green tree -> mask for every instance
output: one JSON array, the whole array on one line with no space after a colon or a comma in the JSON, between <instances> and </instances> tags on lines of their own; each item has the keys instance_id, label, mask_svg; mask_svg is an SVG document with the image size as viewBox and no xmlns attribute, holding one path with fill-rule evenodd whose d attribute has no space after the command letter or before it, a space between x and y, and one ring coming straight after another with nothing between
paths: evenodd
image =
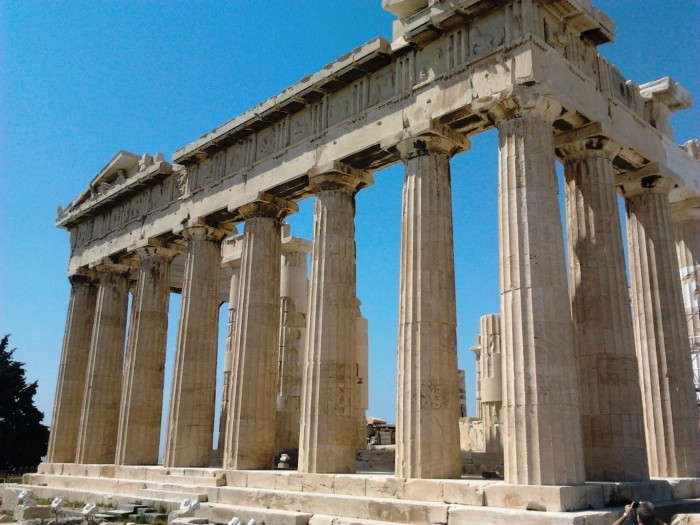
<instances>
[{"instance_id":1,"label":"green tree","mask_svg":"<svg viewBox=\"0 0 700 525\"><path fill-rule=\"evenodd\" d=\"M36 467L47 449L49 430L42 422L44 415L34 405L34 398L37 388L37 381L27 385L25 377L24 363L13 360L13 354L16 349L8 350L9 334L0 339L0 470L15 471L21 467Z\"/></svg>"}]
</instances>

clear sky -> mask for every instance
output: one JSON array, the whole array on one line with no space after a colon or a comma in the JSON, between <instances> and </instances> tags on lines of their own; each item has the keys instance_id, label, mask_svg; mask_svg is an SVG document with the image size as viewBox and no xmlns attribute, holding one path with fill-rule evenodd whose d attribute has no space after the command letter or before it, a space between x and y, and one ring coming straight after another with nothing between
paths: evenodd
<instances>
[{"instance_id":1,"label":"clear sky","mask_svg":"<svg viewBox=\"0 0 700 525\"><path fill-rule=\"evenodd\" d=\"M28 379L40 381L36 403L50 420L69 294L66 272L69 250L69 234L54 227L57 205L68 205L120 148L137 154L163 152L169 161L173 151L378 35L390 39L392 16L381 9L379 0L174 1L0 0L0 335L11 333L10 346L19 348L14 357L26 363ZM370 328L370 414L394 422L401 179L400 165L375 174L376 185L357 196L358 295ZM453 159L453 190L457 267L459 366L466 368L471 415L473 411L473 343L480 315L498 311L496 194L497 154L494 132L472 138L472 150ZM617 42L600 47L603 54L637 84L669 75L686 87L700 105L700 78L697 67L700 19L700 1L593 0L617 22ZM677 143L700 137L700 112L695 108L673 116ZM301 203L301 212L291 219L294 234L311 238L311 201ZM167 382L169 389L173 334L176 330L178 300L172 300Z\"/></svg>"}]
</instances>

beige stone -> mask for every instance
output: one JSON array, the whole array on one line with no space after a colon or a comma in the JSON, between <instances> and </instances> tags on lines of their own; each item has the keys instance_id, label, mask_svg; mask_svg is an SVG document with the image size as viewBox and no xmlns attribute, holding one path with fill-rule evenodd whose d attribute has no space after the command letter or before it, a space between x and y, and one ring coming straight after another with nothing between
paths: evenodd
<instances>
[{"instance_id":1,"label":"beige stone","mask_svg":"<svg viewBox=\"0 0 700 525\"><path fill-rule=\"evenodd\" d=\"M651 476L667 477L700 476L698 409L695 395L690 357L688 351L688 333L682 305L681 289L668 193L674 183L658 174L642 172L640 177L630 180L620 187L626 200L634 324L638 358L640 382L642 386L647 448Z\"/></svg>"},{"instance_id":2,"label":"beige stone","mask_svg":"<svg viewBox=\"0 0 700 525\"><path fill-rule=\"evenodd\" d=\"M94 320L97 288L90 276L77 274L70 277L71 287L71 296L68 311L54 405L50 438L47 453L47 462L75 462L82 404L84 395L90 344Z\"/></svg>"},{"instance_id":3,"label":"beige stone","mask_svg":"<svg viewBox=\"0 0 700 525\"><path fill-rule=\"evenodd\" d=\"M586 480L631 481L648 479L648 473L640 390L637 376L629 371L637 369L628 287L626 283L621 231L617 220L618 214L614 184L613 161L621 146L596 134L598 129L590 129L586 133L563 134L557 138L557 151L564 164L566 184L566 210L569 252L569 288L572 308L574 343L578 381Z\"/></svg>"},{"instance_id":4,"label":"beige stone","mask_svg":"<svg viewBox=\"0 0 700 525\"><path fill-rule=\"evenodd\" d=\"M370 175L339 164L321 166L309 175L315 195L313 251L309 297L309 311L307 327L306 360L303 375L302 414L299 450L299 471L314 473L333 472L338 473L355 472L357 414L355 401L356 391L356 363L357 349L355 244L354 239L354 194L361 188L372 184L373 180Z\"/></svg>"},{"instance_id":5,"label":"beige stone","mask_svg":"<svg viewBox=\"0 0 700 525\"><path fill-rule=\"evenodd\" d=\"M280 245L281 221L287 214L298 209L296 205L266 194L259 194L257 199L241 208L240 213L245 219L240 285L238 300L229 409L224 465L230 468L241 469L269 468L273 466L275 448L277 376L280 314L279 310L281 249Z\"/></svg>"},{"instance_id":6,"label":"beige stone","mask_svg":"<svg viewBox=\"0 0 700 525\"><path fill-rule=\"evenodd\" d=\"M438 128L432 132L409 137L396 147L406 166L403 191L397 388L396 477L417 478L456 478L460 476L459 453L459 393L456 338L456 310L452 213L449 161L452 154L469 146L465 139Z\"/></svg>"},{"instance_id":7,"label":"beige stone","mask_svg":"<svg viewBox=\"0 0 700 525\"><path fill-rule=\"evenodd\" d=\"M136 248L135 254L139 261L137 288L132 305L132 319L124 372L124 385L121 399L116 458L117 464L156 465L158 461L163 395L165 359L170 287L170 263L179 252L165 247L147 246Z\"/></svg>"},{"instance_id":8,"label":"beige stone","mask_svg":"<svg viewBox=\"0 0 700 525\"><path fill-rule=\"evenodd\" d=\"M124 350L128 293L128 267L109 263L101 263L98 268L100 275L86 380L76 457L77 463L114 463L115 458L119 415L119 407L123 372Z\"/></svg>"},{"instance_id":9,"label":"beige stone","mask_svg":"<svg viewBox=\"0 0 700 525\"><path fill-rule=\"evenodd\" d=\"M217 282L220 263L220 242L227 235L226 231L199 221L181 231L187 240L185 274L183 286L175 361L175 367L171 395L164 465L171 467L186 466L208 466L210 461L211 445L213 437L218 311Z\"/></svg>"}]
</instances>

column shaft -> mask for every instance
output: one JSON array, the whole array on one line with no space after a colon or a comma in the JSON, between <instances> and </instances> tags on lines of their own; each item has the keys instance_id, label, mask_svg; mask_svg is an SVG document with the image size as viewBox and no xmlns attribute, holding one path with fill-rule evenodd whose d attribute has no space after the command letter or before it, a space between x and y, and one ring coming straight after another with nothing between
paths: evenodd
<instances>
[{"instance_id":1,"label":"column shaft","mask_svg":"<svg viewBox=\"0 0 700 525\"><path fill-rule=\"evenodd\" d=\"M235 342L236 324L236 318L240 285L240 261L237 260L233 265L229 291L227 336L223 370L223 384L221 402L221 410L219 424L219 433L217 450L223 452L225 448L226 434L230 412L229 399L232 380L233 359Z\"/></svg>"},{"instance_id":2,"label":"column shaft","mask_svg":"<svg viewBox=\"0 0 700 525\"><path fill-rule=\"evenodd\" d=\"M453 144L438 137L422 136L405 140L399 147L405 164L402 212L402 225L397 389L396 476L410 478L458 478L461 474L459 438L459 395L456 334L456 307L450 170L450 150Z\"/></svg>"},{"instance_id":3,"label":"column shaft","mask_svg":"<svg viewBox=\"0 0 700 525\"><path fill-rule=\"evenodd\" d=\"M315 195L313 249L309 297L306 347L307 355L303 375L303 383L299 453L299 471L315 473L347 473L355 471L356 451L356 345L357 335L356 262L354 217L355 207L354 194L359 186L370 183L370 176L361 172L344 173L340 172L325 173L321 169L319 175L310 176Z\"/></svg>"},{"instance_id":4,"label":"column shaft","mask_svg":"<svg viewBox=\"0 0 700 525\"><path fill-rule=\"evenodd\" d=\"M277 362L279 348L280 298L280 216L283 209L273 202L257 202L240 208L242 215L246 217L241 262L240 281L230 395L230 418L228 422L224 467L237 469L265 469L273 466L275 448L276 414Z\"/></svg>"},{"instance_id":5,"label":"column shaft","mask_svg":"<svg viewBox=\"0 0 700 525\"><path fill-rule=\"evenodd\" d=\"M170 285L170 264L176 253L165 248L147 247L136 250L139 261L137 287L132 304L132 312L121 404L116 463L126 465L158 465L162 409Z\"/></svg>"},{"instance_id":6,"label":"column shaft","mask_svg":"<svg viewBox=\"0 0 700 525\"><path fill-rule=\"evenodd\" d=\"M672 183L658 176L644 177L637 186L627 185L622 189L626 198L630 267L634 313L634 326L640 370L650 475L656 477L700 476L698 464L698 415L693 382L686 323L684 313L668 196Z\"/></svg>"},{"instance_id":7,"label":"column shaft","mask_svg":"<svg viewBox=\"0 0 700 525\"><path fill-rule=\"evenodd\" d=\"M573 343L572 328L563 250L563 238L557 196L558 191L554 162L554 150L551 123L559 109L544 105L542 109L506 117L497 123L499 134L499 241L501 305L503 348L503 416L505 420L504 448L505 480L512 484L563 485L581 484L584 480L583 457Z\"/></svg>"},{"instance_id":8,"label":"column shaft","mask_svg":"<svg viewBox=\"0 0 700 525\"><path fill-rule=\"evenodd\" d=\"M97 295L97 288L88 277L76 275L71 277L71 291L60 363L47 457L48 463L71 463L75 461L82 406L84 395L87 369Z\"/></svg>"},{"instance_id":9,"label":"column shaft","mask_svg":"<svg viewBox=\"0 0 700 525\"><path fill-rule=\"evenodd\" d=\"M637 375L631 372L637 370L629 295L627 286L612 161L620 147L602 138L594 137L562 146L558 151L564 157L570 274L569 284L574 332L574 343L578 380L586 479L600 481L635 481L648 479L648 473L640 388Z\"/></svg>"},{"instance_id":10,"label":"column shaft","mask_svg":"<svg viewBox=\"0 0 700 525\"><path fill-rule=\"evenodd\" d=\"M124 350L129 283L127 271L111 269L100 269L100 282L96 302L96 309L89 356L84 399L77 447L76 462L86 464L111 464L115 462L116 446L123 372Z\"/></svg>"},{"instance_id":11,"label":"column shaft","mask_svg":"<svg viewBox=\"0 0 700 525\"><path fill-rule=\"evenodd\" d=\"M168 427L164 465L170 467L209 467L213 437L218 328L218 281L221 259L220 242L227 232L205 225L194 225L182 231L187 241L186 256L173 382L171 393Z\"/></svg>"},{"instance_id":12,"label":"column shaft","mask_svg":"<svg viewBox=\"0 0 700 525\"><path fill-rule=\"evenodd\" d=\"M501 419L503 392L501 341L501 331L500 314L490 314L480 318L480 335L481 353L479 361L480 373L480 412L484 428L484 445L486 453L503 453L503 449L501 433Z\"/></svg>"}]
</instances>

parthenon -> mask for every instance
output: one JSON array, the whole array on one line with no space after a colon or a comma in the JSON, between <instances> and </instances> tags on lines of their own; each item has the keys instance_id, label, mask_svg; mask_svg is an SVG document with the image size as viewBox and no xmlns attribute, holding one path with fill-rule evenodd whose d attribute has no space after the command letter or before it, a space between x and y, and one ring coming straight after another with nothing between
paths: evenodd
<instances>
[{"instance_id":1,"label":"parthenon","mask_svg":"<svg viewBox=\"0 0 700 525\"><path fill-rule=\"evenodd\" d=\"M47 460L28 480L38 493L72 497L90 490L79 480L100 478L106 493L131 480L206 488L203 503L257 507L252 500L227 500L227 487L267 491L266 511L331 515L403 523L487 523L488 508L576 512L612 506L615 490L634 499L700 499L700 429L689 342L700 335L697 280L700 273L700 141L675 145L668 117L692 105L689 92L669 77L637 86L597 52L597 46L615 39L615 23L587 0L382 0L382 7L395 14L392 42L378 37L174 152L170 163L164 156L119 151L71 204L58 212L57 225L71 232L68 272L71 290ZM470 136L497 129L500 312L482 319L482 402L487 446L503 455L503 481L463 477L460 443L454 248L450 161L454 155L469 155ZM365 447L367 327L356 291L354 200L359 191L373 191L373 173L396 162L403 165L397 377L395 471L381 477L356 472L357 451ZM229 310L223 399L216 400L218 308L226 302ZM307 197L314 200L313 239L295 238L285 221ZM177 330L174 374L164 377L167 330ZM563 164L566 189L565 225L561 220L555 162ZM296 470L273 470L280 450L299 454ZM182 295L178 326L167 326L170 291ZM333 496L362 496L375 506L333 502ZM625 236L617 219L619 196L624 200L627 224ZM172 384L167 421L161 421L166 381ZM221 407L221 428L214 429L217 402ZM329 508L312 498L326 492ZM158 449L164 426L165 451Z\"/></svg>"}]
</instances>

